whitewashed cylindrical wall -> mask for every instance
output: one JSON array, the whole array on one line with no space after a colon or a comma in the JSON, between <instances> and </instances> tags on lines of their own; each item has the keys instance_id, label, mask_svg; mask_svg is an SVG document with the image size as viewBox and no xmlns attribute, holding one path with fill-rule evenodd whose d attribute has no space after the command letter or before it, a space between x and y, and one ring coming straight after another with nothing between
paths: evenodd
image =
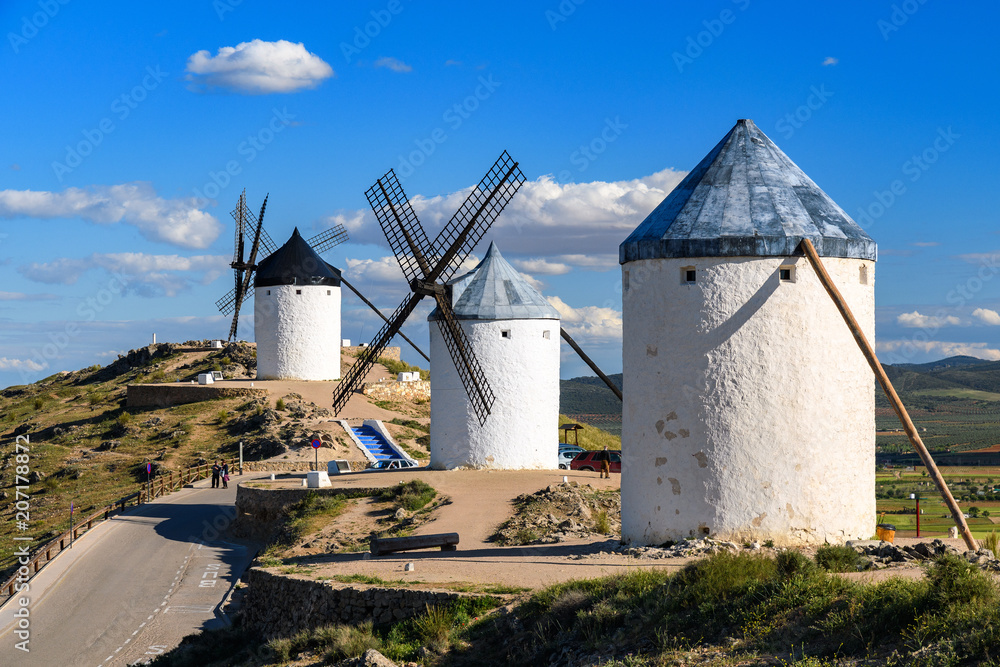
<instances>
[{"instance_id":1,"label":"whitewashed cylindrical wall","mask_svg":"<svg viewBox=\"0 0 1000 667\"><path fill-rule=\"evenodd\" d=\"M836 543L873 535L875 522L874 475L874 377L845 323L805 258L720 258L639 260L623 264L624 384L622 498L622 536L627 543L652 544L704 535L734 541L769 540L785 545ZM874 341L874 261L824 257L826 267L870 340ZM780 268L790 268L789 281L781 281Z\"/></svg>"},{"instance_id":2,"label":"whitewashed cylindrical wall","mask_svg":"<svg viewBox=\"0 0 1000 667\"><path fill-rule=\"evenodd\" d=\"M341 312L341 287L322 285L277 285L256 288L254 293L255 335L257 346L257 379L335 380L340 378Z\"/></svg>"},{"instance_id":3,"label":"whitewashed cylindrical wall","mask_svg":"<svg viewBox=\"0 0 1000 667\"><path fill-rule=\"evenodd\" d=\"M437 469L452 469L461 467L503 469L557 469L560 342L559 320L524 319L520 320L464 320L460 321L497 399L485 424L481 426L451 359L437 322L430 322L430 355L433 360L430 438L430 467Z\"/></svg>"}]
</instances>

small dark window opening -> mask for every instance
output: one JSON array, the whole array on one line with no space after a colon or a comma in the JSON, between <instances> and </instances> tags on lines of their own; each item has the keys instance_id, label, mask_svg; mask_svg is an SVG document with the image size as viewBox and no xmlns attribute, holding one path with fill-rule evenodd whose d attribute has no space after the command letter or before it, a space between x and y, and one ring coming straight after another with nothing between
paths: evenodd
<instances>
[{"instance_id":1,"label":"small dark window opening","mask_svg":"<svg viewBox=\"0 0 1000 667\"><path fill-rule=\"evenodd\" d=\"M501 337L506 339L510 339L511 337L511 331L509 330L502 330L501 333Z\"/></svg>"},{"instance_id":2,"label":"small dark window opening","mask_svg":"<svg viewBox=\"0 0 1000 667\"><path fill-rule=\"evenodd\" d=\"M696 269L692 266L687 267L681 267L681 279L683 284L690 284L696 282Z\"/></svg>"},{"instance_id":3,"label":"small dark window opening","mask_svg":"<svg viewBox=\"0 0 1000 667\"><path fill-rule=\"evenodd\" d=\"M791 270L789 269L783 268L779 270L779 274L780 280L785 281L791 281Z\"/></svg>"},{"instance_id":4,"label":"small dark window opening","mask_svg":"<svg viewBox=\"0 0 1000 667\"><path fill-rule=\"evenodd\" d=\"M327 290L327 294L329 297L332 293L331 290Z\"/></svg>"},{"instance_id":5,"label":"small dark window opening","mask_svg":"<svg viewBox=\"0 0 1000 667\"><path fill-rule=\"evenodd\" d=\"M546 339L550 339L550 332L549 330L545 330L544 332L543 330L543 338Z\"/></svg>"},{"instance_id":6,"label":"small dark window opening","mask_svg":"<svg viewBox=\"0 0 1000 667\"><path fill-rule=\"evenodd\" d=\"M268 290L266 291L266 295L270 295L272 291Z\"/></svg>"},{"instance_id":7,"label":"small dark window opening","mask_svg":"<svg viewBox=\"0 0 1000 667\"><path fill-rule=\"evenodd\" d=\"M297 295L301 295L302 291L300 290L296 290L296 293Z\"/></svg>"}]
</instances>

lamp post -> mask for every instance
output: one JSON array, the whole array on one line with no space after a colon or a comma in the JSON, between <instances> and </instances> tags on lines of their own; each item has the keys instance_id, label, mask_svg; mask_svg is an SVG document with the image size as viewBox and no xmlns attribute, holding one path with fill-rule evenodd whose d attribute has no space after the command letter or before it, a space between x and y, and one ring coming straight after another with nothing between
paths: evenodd
<instances>
[{"instance_id":1,"label":"lamp post","mask_svg":"<svg viewBox=\"0 0 1000 667\"><path fill-rule=\"evenodd\" d=\"M916 537L920 538L920 501L919 494L911 493L910 498L916 500Z\"/></svg>"}]
</instances>

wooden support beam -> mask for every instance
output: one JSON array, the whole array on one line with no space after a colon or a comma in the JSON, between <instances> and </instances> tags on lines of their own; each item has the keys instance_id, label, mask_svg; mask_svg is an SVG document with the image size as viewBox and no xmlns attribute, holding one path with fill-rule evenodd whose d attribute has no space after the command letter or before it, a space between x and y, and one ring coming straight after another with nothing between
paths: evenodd
<instances>
[{"instance_id":1,"label":"wooden support beam","mask_svg":"<svg viewBox=\"0 0 1000 667\"><path fill-rule=\"evenodd\" d=\"M928 472L946 503L969 549L973 551L978 551L978 545L969 528L963 513L919 435L903 404L878 359L874 350L838 289L827 272L810 239L803 239L800 246L819 278L824 287L836 305L883 389L899 419L913 447L920 457Z\"/></svg>"}]
</instances>

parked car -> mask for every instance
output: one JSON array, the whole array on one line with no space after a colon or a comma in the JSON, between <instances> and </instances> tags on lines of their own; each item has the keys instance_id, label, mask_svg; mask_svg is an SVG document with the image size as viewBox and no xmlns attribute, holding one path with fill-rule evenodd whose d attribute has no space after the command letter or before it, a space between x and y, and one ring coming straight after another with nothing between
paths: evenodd
<instances>
[{"instance_id":1,"label":"parked car","mask_svg":"<svg viewBox=\"0 0 1000 667\"><path fill-rule=\"evenodd\" d=\"M581 453L587 450L583 447L576 445L560 443L558 448L559 452L568 452Z\"/></svg>"},{"instance_id":2,"label":"parked car","mask_svg":"<svg viewBox=\"0 0 1000 667\"><path fill-rule=\"evenodd\" d=\"M558 456L558 465L559 469L569 469L571 461L582 452L571 450L564 450L560 449Z\"/></svg>"},{"instance_id":3,"label":"parked car","mask_svg":"<svg viewBox=\"0 0 1000 667\"><path fill-rule=\"evenodd\" d=\"M599 471L601 468L601 463L606 457L610 459L610 472L621 473L621 450L599 450L597 451L587 451L579 454L570 462L570 469L574 470L589 471Z\"/></svg>"},{"instance_id":4,"label":"parked car","mask_svg":"<svg viewBox=\"0 0 1000 667\"><path fill-rule=\"evenodd\" d=\"M418 463L416 461L405 459L383 459L369 466L366 470L385 470L407 468L413 468L418 467Z\"/></svg>"}]
</instances>

